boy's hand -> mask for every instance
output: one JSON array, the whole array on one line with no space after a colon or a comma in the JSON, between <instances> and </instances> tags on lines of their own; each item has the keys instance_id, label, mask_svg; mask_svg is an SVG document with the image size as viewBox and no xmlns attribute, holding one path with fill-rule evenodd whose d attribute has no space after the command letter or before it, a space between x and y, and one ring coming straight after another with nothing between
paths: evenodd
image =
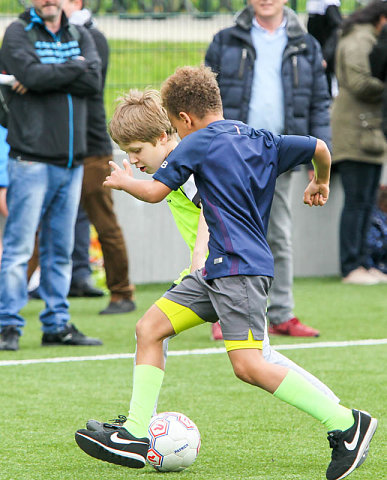
<instances>
[{"instance_id":1,"label":"boy's hand","mask_svg":"<svg viewBox=\"0 0 387 480\"><path fill-rule=\"evenodd\" d=\"M304 203L310 206L323 206L327 202L329 195L329 184L318 184L314 177L307 187L304 193L304 197L303 199Z\"/></svg>"},{"instance_id":2,"label":"boy's hand","mask_svg":"<svg viewBox=\"0 0 387 480\"><path fill-rule=\"evenodd\" d=\"M119 190L125 189L127 183L128 177L133 178L133 173L131 167L128 161L124 158L123 163L124 168L122 168L113 161L110 161L109 164L112 169L112 171L110 175L106 177L105 182L104 180L103 186Z\"/></svg>"}]
</instances>

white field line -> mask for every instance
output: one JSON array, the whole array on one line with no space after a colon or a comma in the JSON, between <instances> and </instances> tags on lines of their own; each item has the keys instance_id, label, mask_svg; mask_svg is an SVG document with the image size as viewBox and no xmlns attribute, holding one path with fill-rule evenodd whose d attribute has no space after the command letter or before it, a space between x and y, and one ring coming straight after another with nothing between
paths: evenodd
<instances>
[{"instance_id":1,"label":"white field line","mask_svg":"<svg viewBox=\"0 0 387 480\"><path fill-rule=\"evenodd\" d=\"M119 354L112 354L74 357L64 357L17 360L8 360L0 361L0 367L8 366L39 364L75 362L92 361L100 361L122 359L130 359L134 358L134 353L123 353ZM291 350L304 349L327 348L353 347L356 346L370 346L387 344L387 339L367 339L364 340L333 342L304 343L296 344L288 344L273 346L274 350ZM184 350L176 351L169 351L167 356L207 355L226 353L225 348L207 348L205 349Z\"/></svg>"}]
</instances>

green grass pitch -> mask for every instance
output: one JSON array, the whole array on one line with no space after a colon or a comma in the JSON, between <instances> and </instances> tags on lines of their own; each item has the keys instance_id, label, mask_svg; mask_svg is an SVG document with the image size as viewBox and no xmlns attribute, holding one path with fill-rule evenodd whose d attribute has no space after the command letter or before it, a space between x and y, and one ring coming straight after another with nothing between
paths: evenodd
<instances>
[{"instance_id":1,"label":"green grass pitch","mask_svg":"<svg viewBox=\"0 0 387 480\"><path fill-rule=\"evenodd\" d=\"M31 301L23 311L27 324L18 352L0 352L0 480L112 480L172 478L199 480L324 480L330 453L324 428L312 418L282 403L265 392L241 382L234 377L226 354L175 356L169 358L164 382L159 401L159 411L171 410L184 412L197 424L201 433L202 447L196 462L183 473L160 474L149 466L136 471L98 461L84 454L74 442L74 432L90 418L105 420L127 413L132 382L132 359L15 365L1 365L5 360L13 360L100 355L134 352L134 331L136 321L147 308L166 289L167 285L138 286L137 295L138 310L128 315L98 316L97 312L106 304L108 298L71 300L72 321L86 334L103 338L103 347L40 347L41 334L38 313L43 305L41 301ZM287 350L282 352L312 372L328 384L347 406L368 410L379 419L379 426L372 444L367 462L350 476L351 480L382 480L386 478L387 431L386 422L386 383L387 345ZM295 339L276 337L271 340L273 345L386 338L386 285L363 287L343 285L335 278L299 279L295 281L296 314L304 321L321 330L322 336L317 339ZM170 350L222 347L222 342L212 343L208 324L179 335L170 342Z\"/></svg>"}]
</instances>

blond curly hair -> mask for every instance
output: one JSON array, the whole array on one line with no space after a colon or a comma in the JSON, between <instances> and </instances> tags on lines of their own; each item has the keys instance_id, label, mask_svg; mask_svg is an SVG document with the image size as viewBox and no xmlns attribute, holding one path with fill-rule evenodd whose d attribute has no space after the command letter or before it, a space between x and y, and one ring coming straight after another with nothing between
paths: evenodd
<instances>
[{"instance_id":1,"label":"blond curly hair","mask_svg":"<svg viewBox=\"0 0 387 480\"><path fill-rule=\"evenodd\" d=\"M165 132L169 135L173 135L175 131L168 118L166 111L162 105L160 94L157 90L149 89L142 91L133 89L123 96L117 99L118 103L111 120L109 124L109 132L112 139L123 149L133 142L138 141L155 145L160 136Z\"/></svg>"},{"instance_id":2,"label":"blond curly hair","mask_svg":"<svg viewBox=\"0 0 387 480\"><path fill-rule=\"evenodd\" d=\"M198 67L187 66L178 68L173 75L166 79L161 88L161 93L162 103L169 115L178 118L180 112L192 113L201 119L210 113L218 113L222 114L223 110L219 87L217 83L215 74L207 67L202 65Z\"/></svg>"}]
</instances>

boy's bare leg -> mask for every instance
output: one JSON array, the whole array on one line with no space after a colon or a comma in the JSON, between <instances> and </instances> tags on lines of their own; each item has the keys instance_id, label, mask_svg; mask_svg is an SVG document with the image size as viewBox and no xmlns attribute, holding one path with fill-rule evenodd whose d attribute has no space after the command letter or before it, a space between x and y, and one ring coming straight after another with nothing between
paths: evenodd
<instances>
[{"instance_id":1,"label":"boy's bare leg","mask_svg":"<svg viewBox=\"0 0 387 480\"><path fill-rule=\"evenodd\" d=\"M241 349L229 351L228 354L235 373L237 377L246 382L262 388L287 403L290 404L314 417L326 426L328 430L345 430L352 426L354 422L352 411L338 404L315 387L299 374L282 366L268 363L263 357L262 351L257 349Z\"/></svg>"},{"instance_id":2,"label":"boy's bare leg","mask_svg":"<svg viewBox=\"0 0 387 480\"><path fill-rule=\"evenodd\" d=\"M138 322L136 326L137 345L136 360L137 365L145 364L154 366L164 370L165 364L163 350L163 341L168 337L175 334L174 330L170 321L166 315L154 304L150 308Z\"/></svg>"},{"instance_id":3,"label":"boy's bare leg","mask_svg":"<svg viewBox=\"0 0 387 480\"><path fill-rule=\"evenodd\" d=\"M262 350L254 349L242 349L238 350L233 350L228 352L229 358L233 367L236 376L243 381L259 387L271 393L273 393L280 385L288 373L289 369L282 366L271 364L265 361Z\"/></svg>"}]
</instances>

